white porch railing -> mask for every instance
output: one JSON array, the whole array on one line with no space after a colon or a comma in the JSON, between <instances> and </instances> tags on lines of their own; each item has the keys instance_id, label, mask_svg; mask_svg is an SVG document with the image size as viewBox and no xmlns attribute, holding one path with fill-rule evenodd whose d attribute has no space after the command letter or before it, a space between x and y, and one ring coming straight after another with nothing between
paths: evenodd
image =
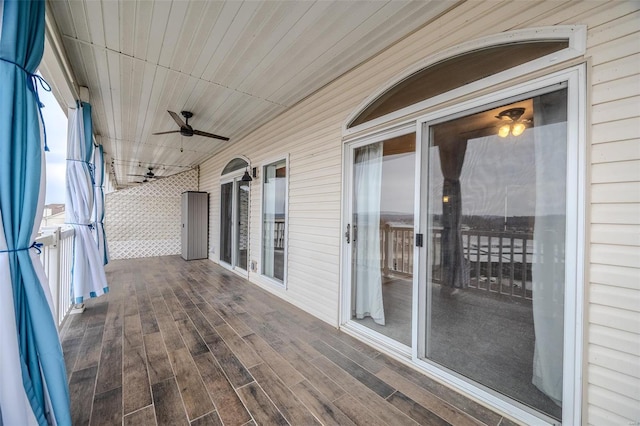
<instances>
[{"instance_id":1,"label":"white porch railing","mask_svg":"<svg viewBox=\"0 0 640 426\"><path fill-rule=\"evenodd\" d=\"M42 234L35 241L42 244L40 258L44 268L45 273L48 279L53 301L55 318L60 329L72 306L71 299L71 274L73 254L73 243L74 229L71 227L59 228L61 227L47 227L42 229Z\"/></svg>"}]
</instances>

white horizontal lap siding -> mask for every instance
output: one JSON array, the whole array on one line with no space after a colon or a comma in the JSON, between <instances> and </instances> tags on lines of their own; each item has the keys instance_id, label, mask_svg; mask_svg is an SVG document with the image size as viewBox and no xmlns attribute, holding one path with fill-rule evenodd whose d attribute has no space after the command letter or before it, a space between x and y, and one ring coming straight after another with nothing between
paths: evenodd
<instances>
[{"instance_id":1,"label":"white horizontal lap siding","mask_svg":"<svg viewBox=\"0 0 640 426\"><path fill-rule=\"evenodd\" d=\"M342 126L347 118L362 101L392 78L427 57L460 43L509 30L554 25L585 24L588 29L587 49L589 82L587 111L589 126L587 134L591 164L587 168L590 203L587 207L589 241L586 267L589 281L584 287L588 299L585 350L586 376L584 404L585 422L601 424L640 420L640 398L634 391L640 382L631 365L640 365L638 330L625 325L626 321L639 321L640 307L636 305L640 272L637 254L640 249L637 236L640 223L640 146L639 104L640 50L638 2L534 2L524 9L521 2L465 2L315 93L245 137L231 141L228 148L201 165L200 189L211 193L210 246L218 248L219 180L221 169L233 156L246 155L254 168L283 155L289 155L288 286L287 290L266 284L257 274L250 274L250 280L333 325L337 325L341 243ZM251 184L250 259L260 262L260 223L261 189L259 179ZM622 339L609 339L603 329ZM612 395L621 395L615 405L611 404ZM609 380L602 380L607 371L613 372Z\"/></svg>"},{"instance_id":2,"label":"white horizontal lap siding","mask_svg":"<svg viewBox=\"0 0 640 426\"><path fill-rule=\"evenodd\" d=\"M601 13L608 20L588 28L587 54L592 60L590 98L593 105L589 111L591 123L590 177L590 230L588 276L590 281L588 291L586 346L587 356L586 385L587 419L590 424L629 424L640 421L640 106L640 21L639 2L622 2L613 11Z\"/></svg>"},{"instance_id":3,"label":"white horizontal lap siding","mask_svg":"<svg viewBox=\"0 0 640 426\"><path fill-rule=\"evenodd\" d=\"M204 191L209 193L209 224L208 257L213 260L219 261L219 236L220 226L219 222L220 206L220 173L223 167L219 165L220 161L218 157L216 156L199 166L199 190Z\"/></svg>"}]
</instances>

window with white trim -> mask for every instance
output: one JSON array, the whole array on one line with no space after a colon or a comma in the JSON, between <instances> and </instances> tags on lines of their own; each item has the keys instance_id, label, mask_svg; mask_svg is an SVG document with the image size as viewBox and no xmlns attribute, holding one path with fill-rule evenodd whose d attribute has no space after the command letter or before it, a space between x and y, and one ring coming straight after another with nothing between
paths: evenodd
<instances>
[{"instance_id":1,"label":"window with white trim","mask_svg":"<svg viewBox=\"0 0 640 426\"><path fill-rule=\"evenodd\" d=\"M282 159L264 166L262 172L263 181L262 188L262 196L263 200L262 209L262 266L261 271L263 275L284 285L286 273L287 197L287 159Z\"/></svg>"}]
</instances>

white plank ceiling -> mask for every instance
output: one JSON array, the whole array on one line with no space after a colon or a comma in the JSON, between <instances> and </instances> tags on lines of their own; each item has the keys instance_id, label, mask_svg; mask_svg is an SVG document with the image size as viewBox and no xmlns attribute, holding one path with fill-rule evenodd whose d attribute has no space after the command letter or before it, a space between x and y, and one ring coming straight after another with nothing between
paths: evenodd
<instances>
[{"instance_id":1,"label":"white plank ceiling","mask_svg":"<svg viewBox=\"0 0 640 426\"><path fill-rule=\"evenodd\" d=\"M454 4L446 1L217 1L52 0L48 2L75 78L79 85L88 87L93 108L94 130L108 154L118 186L124 186L137 179L128 174L143 174L150 165L158 175L170 175L195 166L273 118L328 83L418 28ZM178 129L166 110L194 112L190 124L196 129L229 137L229 142L199 136L185 137L175 134L158 136L151 133Z\"/></svg>"}]
</instances>

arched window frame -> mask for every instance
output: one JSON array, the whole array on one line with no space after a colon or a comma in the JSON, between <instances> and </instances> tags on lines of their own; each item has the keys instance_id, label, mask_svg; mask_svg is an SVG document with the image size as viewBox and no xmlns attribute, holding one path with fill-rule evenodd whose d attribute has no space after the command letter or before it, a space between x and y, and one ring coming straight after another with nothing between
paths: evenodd
<instances>
[{"instance_id":1,"label":"arched window frame","mask_svg":"<svg viewBox=\"0 0 640 426\"><path fill-rule=\"evenodd\" d=\"M225 162L220 175L222 180L229 177L229 176L233 176L239 173L241 174L244 173L244 170L238 169L227 173L223 173L225 168L233 161L238 159L243 161L246 163L246 167L249 168L251 167L251 163L250 161L246 156L242 155L237 155L232 157L227 161Z\"/></svg>"},{"instance_id":2,"label":"arched window frame","mask_svg":"<svg viewBox=\"0 0 640 426\"><path fill-rule=\"evenodd\" d=\"M427 109L452 99L509 81L528 73L532 73L569 60L583 56L586 50L586 25L574 25L572 26L562 26L531 28L496 34L467 42L429 56L409 67L389 80L362 102L347 118L343 125L343 136L344 140L351 139L352 135L360 134L389 122L399 120L405 117ZM564 49L465 85L414 104L356 126L349 127L352 122L370 105L392 88L417 72L453 57L463 55L477 50L501 45L527 41L559 40L563 39L568 41L568 47Z\"/></svg>"}]
</instances>

